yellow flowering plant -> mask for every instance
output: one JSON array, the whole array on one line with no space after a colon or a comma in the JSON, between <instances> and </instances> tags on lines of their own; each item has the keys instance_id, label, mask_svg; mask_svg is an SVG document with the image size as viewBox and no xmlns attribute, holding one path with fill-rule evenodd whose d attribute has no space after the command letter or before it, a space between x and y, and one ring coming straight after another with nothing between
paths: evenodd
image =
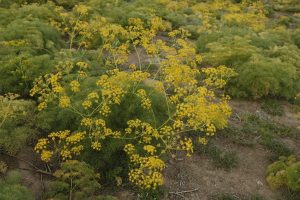
<instances>
[{"instance_id":1,"label":"yellow flowering plant","mask_svg":"<svg viewBox=\"0 0 300 200\"><path fill-rule=\"evenodd\" d=\"M198 32L209 32L219 30L222 26L226 25L233 26L246 26L251 29L255 31L259 31L264 29L266 25L267 20L265 8L264 3L260 1L242 0L241 3L235 3L229 0L213 0L211 1L199 3L192 5L192 9L196 14L202 21L202 25L198 27Z\"/></svg>"},{"instance_id":2,"label":"yellow flowering plant","mask_svg":"<svg viewBox=\"0 0 300 200\"><path fill-rule=\"evenodd\" d=\"M193 153L193 140L198 137L198 141L203 144L207 144L207 139L215 134L217 130L226 127L231 110L228 104L229 97L225 95L216 95L212 86L223 88L230 77L236 75L234 71L223 66L213 69L200 70L201 57L186 37L190 34L183 29L174 30L169 32L167 37L163 39L159 36L160 31L165 31L170 28L167 23L155 16L147 23L139 19L130 19L127 28L114 24L108 24L98 30L104 41L99 50L104 61L105 66L108 70L97 78L93 88L84 88L84 82L90 80L87 74L89 64L82 62L61 64L71 66L72 72L76 74L75 79L65 78L71 70L64 70L67 66L58 68L55 72L46 75L37 79L30 95L39 97L39 110L45 110L50 102L62 109L68 110L79 116L82 121L78 125L78 131L73 132L66 130L51 133L45 138L41 138L34 149L41 154L42 161L49 162L58 157L64 160L73 159L86 149L84 145L89 144L94 151L102 151L103 142L107 140L123 140L127 142L123 149L128 154L130 168L128 175L131 183L145 190L155 189L164 183L162 172L165 166L162 156L169 153L174 154L174 151L185 151L188 157ZM116 108L123 104L128 95L136 97L141 108L146 111L152 120L146 120L147 118L133 118L127 121L127 128L111 128L110 117ZM161 104L166 106L166 118L162 121L158 121L154 108L153 93L160 96L162 100ZM137 56L137 62L129 62L128 57L133 55ZM208 77L203 81L197 79L201 74ZM81 93L82 99L74 98ZM142 60L142 56L148 58Z\"/></svg>"}]
</instances>

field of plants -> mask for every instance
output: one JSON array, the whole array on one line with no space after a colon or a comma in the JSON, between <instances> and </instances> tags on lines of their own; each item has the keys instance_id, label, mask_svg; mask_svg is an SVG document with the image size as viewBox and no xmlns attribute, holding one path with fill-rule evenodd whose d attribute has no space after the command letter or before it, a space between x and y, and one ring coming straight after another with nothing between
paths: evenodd
<instances>
[{"instance_id":1,"label":"field of plants","mask_svg":"<svg viewBox=\"0 0 300 200\"><path fill-rule=\"evenodd\" d=\"M0 0L0 200L190 200L300 200L300 0L294 0Z\"/></svg>"}]
</instances>

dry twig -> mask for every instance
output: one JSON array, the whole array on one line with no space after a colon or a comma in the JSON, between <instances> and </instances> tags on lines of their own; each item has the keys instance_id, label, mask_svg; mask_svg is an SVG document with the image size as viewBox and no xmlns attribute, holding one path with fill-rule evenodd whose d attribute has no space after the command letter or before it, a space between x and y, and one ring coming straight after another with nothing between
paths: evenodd
<instances>
[{"instance_id":1,"label":"dry twig","mask_svg":"<svg viewBox=\"0 0 300 200\"><path fill-rule=\"evenodd\" d=\"M195 189L188 190L175 192L169 192L169 194L174 195L176 195L182 197L184 199L186 199L186 197L182 194L194 192L199 190L199 188L195 188Z\"/></svg>"}]
</instances>

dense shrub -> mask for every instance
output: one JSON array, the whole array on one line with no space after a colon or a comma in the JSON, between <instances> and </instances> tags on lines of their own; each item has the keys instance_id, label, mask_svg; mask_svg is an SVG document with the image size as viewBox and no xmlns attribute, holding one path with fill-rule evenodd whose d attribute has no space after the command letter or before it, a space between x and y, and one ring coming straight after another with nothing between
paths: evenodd
<instances>
[{"instance_id":1,"label":"dense shrub","mask_svg":"<svg viewBox=\"0 0 300 200\"><path fill-rule=\"evenodd\" d=\"M54 173L54 175L57 179L51 182L49 187L50 187L49 191L47 195L49 198L60 199L72 199L76 200L82 199L86 199L90 198L94 196L96 192L100 188L100 184L98 183L100 176L99 174L95 173L92 167L85 163L74 160L70 160L61 164L61 168Z\"/></svg>"},{"instance_id":2,"label":"dense shrub","mask_svg":"<svg viewBox=\"0 0 300 200\"><path fill-rule=\"evenodd\" d=\"M260 53L260 49L256 47L249 44L249 40L245 39L244 37L238 36L229 36L231 37L226 37L223 39L225 40L212 42L207 44L206 47L208 50L208 52L203 53L204 58L204 62L211 65L221 65L221 63L225 65L230 66L235 68L239 68L241 64L242 64L246 62L250 59L253 54Z\"/></svg>"},{"instance_id":3,"label":"dense shrub","mask_svg":"<svg viewBox=\"0 0 300 200\"><path fill-rule=\"evenodd\" d=\"M297 45L299 49L300 47L300 29L297 29L292 36L292 38L296 46Z\"/></svg>"},{"instance_id":4,"label":"dense shrub","mask_svg":"<svg viewBox=\"0 0 300 200\"><path fill-rule=\"evenodd\" d=\"M299 181L300 177L300 163L294 156L291 156L287 157L280 157L278 161L275 162L268 166L267 173L267 181L269 184L273 189L277 189L280 187L287 187L292 190L296 191L300 191L300 185Z\"/></svg>"},{"instance_id":5,"label":"dense shrub","mask_svg":"<svg viewBox=\"0 0 300 200\"><path fill-rule=\"evenodd\" d=\"M258 34L246 29L234 28L226 28L221 32L207 33L201 34L197 41L198 50L203 52L204 62L208 65L219 65L222 63L235 69L240 75L232 80L228 88L230 94L237 97L260 98L268 96L273 96L282 97L286 99L292 99L299 90L299 74L298 70L300 67L300 51L298 47L293 44L292 35L290 31L278 29L262 32Z\"/></svg>"},{"instance_id":6,"label":"dense shrub","mask_svg":"<svg viewBox=\"0 0 300 200\"><path fill-rule=\"evenodd\" d=\"M99 169L107 171L105 178L110 182L114 178L119 181L124 172L128 172L128 180L142 190L151 191L156 189L164 183L162 171L166 166L161 156L177 151L185 151L189 157L193 151L192 141L188 134L193 129L203 143L211 136L215 134L216 129L223 129L227 124L227 120L231 112L226 95L216 99L214 88L223 88L231 77L236 75L234 71L223 66L215 68L208 68L203 72L204 78L199 81L196 78L200 71L197 67L202 59L187 39L188 33L184 29L175 30L169 33L169 42L154 39L160 31L165 31L169 24L157 17L153 17L150 21L145 23L140 19L129 19L129 27L122 27L116 24L106 23L102 20L96 21L89 26L84 26L84 30L93 30L93 34L100 34L105 44L98 50L102 53L105 72L98 77L90 76L90 64L84 60L65 60L59 68L51 73L37 79L31 91L31 96L35 95L39 100L38 109L42 112L46 112L53 107L62 110L73 112L81 121L73 120L78 129L70 129L55 131L40 139L35 147L35 151L41 154L41 159L46 162L52 162L71 159L77 157L82 159ZM89 10L86 6L74 7L75 12L80 12L82 18L89 15ZM70 47L78 48L77 43L73 43L72 26L67 33ZM140 58L138 48L143 50L150 60L143 63ZM128 60L129 54L137 54L137 64ZM90 32L80 32L79 40L89 37ZM83 51L89 51L89 45L82 45ZM74 51L69 50L69 57L71 59Z\"/></svg>"},{"instance_id":7,"label":"dense shrub","mask_svg":"<svg viewBox=\"0 0 300 200\"><path fill-rule=\"evenodd\" d=\"M4 199L23 200L34 200L34 198L33 196L28 189L20 184L21 182L21 177L19 172L15 171L10 171L12 172L9 172L5 178L6 179L0 179L0 199Z\"/></svg>"},{"instance_id":8,"label":"dense shrub","mask_svg":"<svg viewBox=\"0 0 300 200\"><path fill-rule=\"evenodd\" d=\"M29 5L21 7L17 7L9 9L0 8L1 12L0 23L1 27L0 32L0 66L1 64L0 73L0 93L14 92L24 95L28 95L28 92L32 86L33 79L40 75L51 71L53 64L53 58L54 52L62 45L60 34L52 27L47 19L54 16L53 12L45 6Z\"/></svg>"},{"instance_id":9,"label":"dense shrub","mask_svg":"<svg viewBox=\"0 0 300 200\"><path fill-rule=\"evenodd\" d=\"M293 98L299 89L299 82L296 69L293 65L286 63L281 62L279 59L270 59L259 56L252 56L250 60L238 68L239 75L236 79L232 81L232 87L229 88L229 92L234 95L240 97L250 97L255 99L267 96L280 96L289 99Z\"/></svg>"},{"instance_id":10,"label":"dense shrub","mask_svg":"<svg viewBox=\"0 0 300 200\"><path fill-rule=\"evenodd\" d=\"M32 101L22 100L16 99L16 95L8 95L6 96L0 96L0 148L6 152L10 154L15 154L25 145L27 140L31 137L32 138L35 136L36 132L33 128L34 116L35 103Z\"/></svg>"}]
</instances>

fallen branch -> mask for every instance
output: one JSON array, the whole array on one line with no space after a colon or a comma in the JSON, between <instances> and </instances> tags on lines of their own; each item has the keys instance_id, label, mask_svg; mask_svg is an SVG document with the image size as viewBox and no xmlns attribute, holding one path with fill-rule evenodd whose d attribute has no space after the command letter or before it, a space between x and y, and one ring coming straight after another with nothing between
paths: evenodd
<instances>
[{"instance_id":1,"label":"fallen branch","mask_svg":"<svg viewBox=\"0 0 300 200\"><path fill-rule=\"evenodd\" d=\"M239 113L235 113L235 115L241 123L242 120L241 117L237 114Z\"/></svg>"},{"instance_id":2,"label":"fallen branch","mask_svg":"<svg viewBox=\"0 0 300 200\"><path fill-rule=\"evenodd\" d=\"M184 191L174 192L169 192L169 194L181 194L194 192L199 190L199 188L197 188L193 189Z\"/></svg>"},{"instance_id":3,"label":"fallen branch","mask_svg":"<svg viewBox=\"0 0 300 200\"><path fill-rule=\"evenodd\" d=\"M38 173L47 175L52 176L54 175L49 172L43 170L37 169L39 170L35 169L34 171ZM33 170L31 169L18 167L18 169L22 170L31 171Z\"/></svg>"}]
</instances>

